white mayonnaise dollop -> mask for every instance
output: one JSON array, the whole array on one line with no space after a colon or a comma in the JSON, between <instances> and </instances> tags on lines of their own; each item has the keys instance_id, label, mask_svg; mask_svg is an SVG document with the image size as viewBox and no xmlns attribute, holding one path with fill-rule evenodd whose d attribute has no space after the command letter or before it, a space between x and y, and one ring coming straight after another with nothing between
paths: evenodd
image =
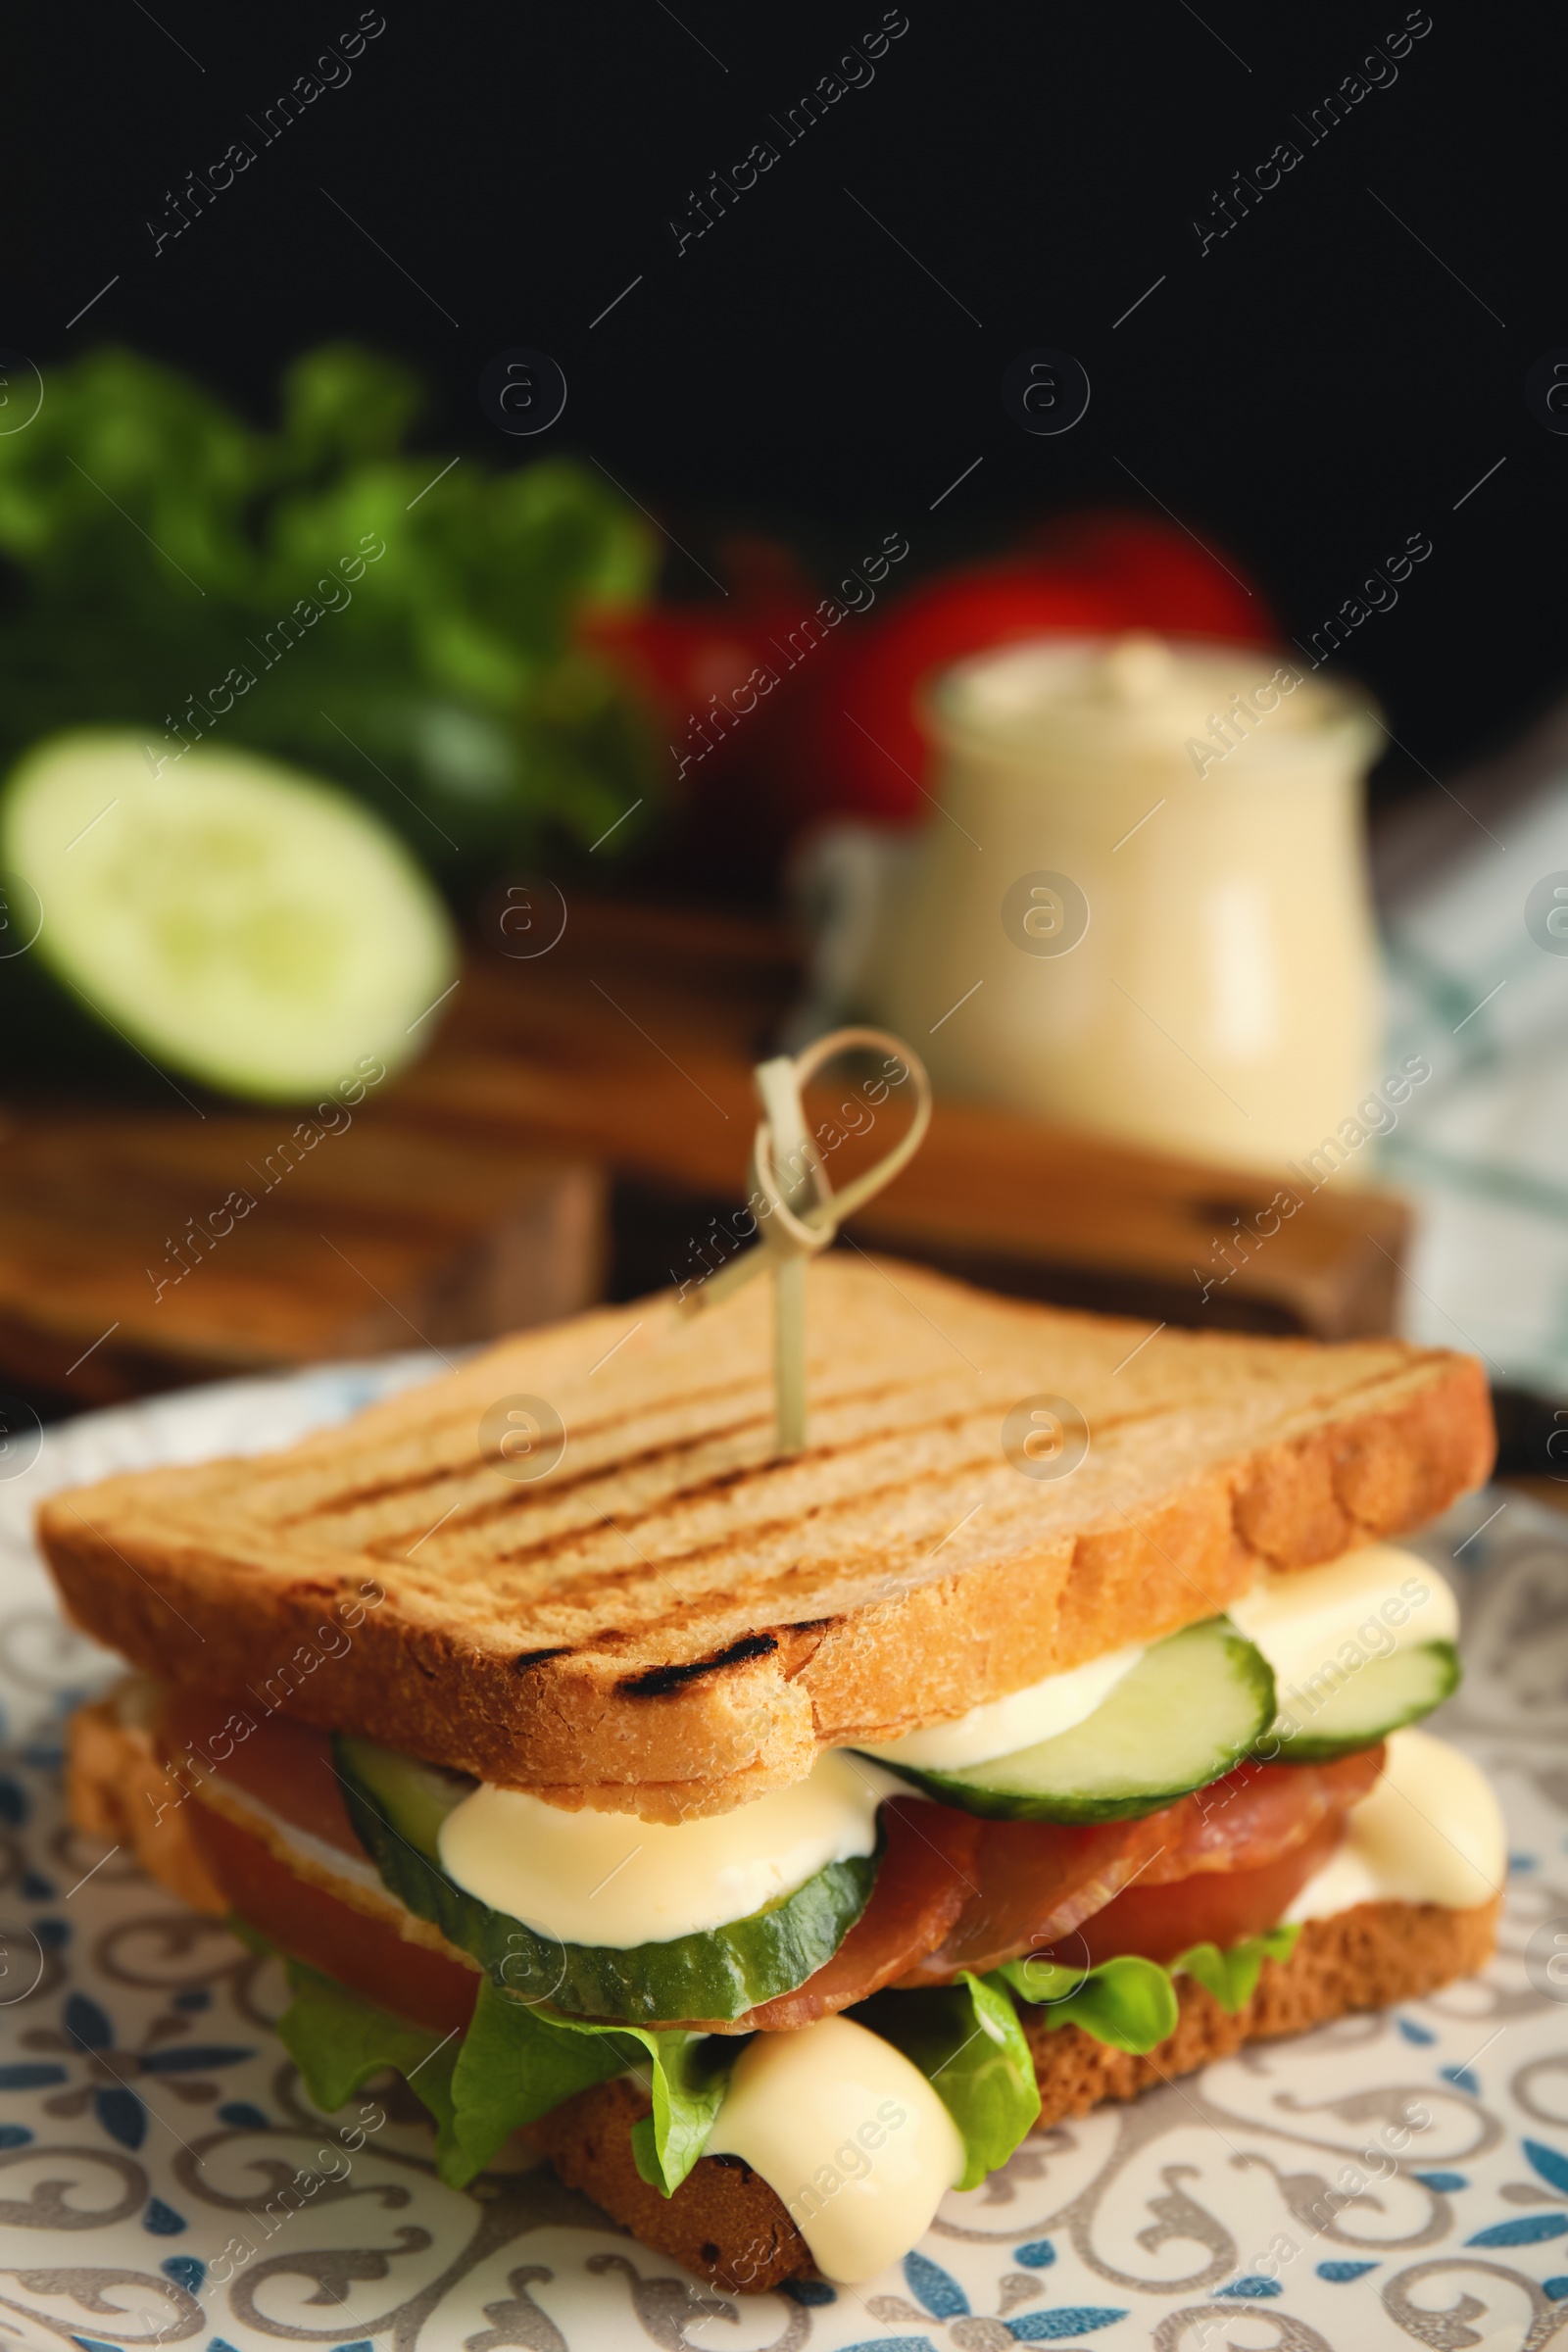
<instances>
[{"instance_id":1,"label":"white mayonnaise dollop","mask_svg":"<svg viewBox=\"0 0 1568 2352\"><path fill-rule=\"evenodd\" d=\"M728 1812L667 1826L632 1815L562 1809L519 1789L483 1784L455 1808L440 1828L440 1859L449 1878L488 1906L559 1941L622 1949L721 1927L789 1894L830 1863L873 1852L877 1807L894 1784L877 1770L839 1750L822 1754L808 1778Z\"/></svg>"},{"instance_id":2,"label":"white mayonnaise dollop","mask_svg":"<svg viewBox=\"0 0 1568 2352\"><path fill-rule=\"evenodd\" d=\"M956 2127L929 2081L893 2045L847 2018L833 2015L799 2031L759 2034L741 2053L705 2153L738 2155L768 2182L788 2210L824 2275L849 2284L862 2283L907 2253L927 2230L944 2194L960 2179L966 2159Z\"/></svg>"},{"instance_id":3,"label":"white mayonnaise dollop","mask_svg":"<svg viewBox=\"0 0 1568 2352\"><path fill-rule=\"evenodd\" d=\"M1480 1768L1463 1752L1422 1730L1407 1727L1389 1737L1385 1771L1369 1793L1350 1810L1344 1844L1299 1892L1286 1915L1290 1921L1325 1918L1363 1902L1396 1900L1468 1910L1486 1903L1502 1889L1508 1862L1505 1830L1497 1799Z\"/></svg>"},{"instance_id":4,"label":"white mayonnaise dollop","mask_svg":"<svg viewBox=\"0 0 1568 2352\"><path fill-rule=\"evenodd\" d=\"M1312 1568L1261 1575L1246 1595L1231 1604L1228 1613L1240 1631L1259 1648L1275 1671L1281 1715L1290 1716L1294 1692L1309 1704L1314 1690L1335 1685L1372 1659L1426 1642L1454 1640L1458 1629L1458 1603L1443 1577L1417 1554L1399 1546L1373 1544Z\"/></svg>"}]
</instances>

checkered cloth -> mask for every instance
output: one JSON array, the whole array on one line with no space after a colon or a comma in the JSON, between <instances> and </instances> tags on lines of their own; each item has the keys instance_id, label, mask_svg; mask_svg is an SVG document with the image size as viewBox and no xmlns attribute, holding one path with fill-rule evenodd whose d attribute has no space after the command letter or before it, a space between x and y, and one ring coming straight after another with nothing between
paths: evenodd
<instances>
[{"instance_id":1,"label":"checkered cloth","mask_svg":"<svg viewBox=\"0 0 1568 2352\"><path fill-rule=\"evenodd\" d=\"M1418 1212L1405 1313L1407 1335L1427 1343L1467 1347L1484 1353L1494 1381L1568 1395L1568 955L1548 951L1526 929L1526 900L1543 878L1568 870L1568 761L1558 756L1554 773L1523 797L1455 788L1472 816L1446 809L1448 856L1384 899L1390 1068L1411 1054L1426 1056L1434 1076L1415 1091L1380 1153L1379 1175L1412 1196Z\"/></svg>"}]
</instances>

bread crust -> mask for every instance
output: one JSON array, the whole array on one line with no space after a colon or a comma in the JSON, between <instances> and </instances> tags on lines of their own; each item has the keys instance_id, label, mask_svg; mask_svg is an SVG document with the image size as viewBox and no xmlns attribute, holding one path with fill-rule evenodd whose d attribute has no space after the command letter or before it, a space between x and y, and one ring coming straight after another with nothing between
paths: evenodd
<instances>
[{"instance_id":1,"label":"bread crust","mask_svg":"<svg viewBox=\"0 0 1568 2352\"><path fill-rule=\"evenodd\" d=\"M177 1788L172 1782L157 1745L152 1685L143 1707L132 1677L101 1698L76 1706L67 1723L65 1774L67 1808L74 1829L130 1850L147 1874L198 1912L222 1918L230 1908L196 1846Z\"/></svg>"},{"instance_id":2,"label":"bread crust","mask_svg":"<svg viewBox=\"0 0 1568 2352\"><path fill-rule=\"evenodd\" d=\"M1039 2130L1086 2113L1105 2099L1128 2100L1149 2086L1231 2055L1247 2041L1298 2033L1348 2013L1421 1995L1483 1966L1494 1947L1500 1899L1464 1912L1393 1901L1364 1904L1305 1926L1289 1961L1265 1960L1254 1994L1242 2011L1231 2016L1192 1978L1176 1979L1180 2017L1173 2035L1143 2058L1108 2048L1075 2027L1050 2028L1048 2011L1024 2006L1020 2011L1043 2096ZM735 2158L703 2158L668 2200L640 2179L631 2153L630 2129L652 2104L639 2082L625 2077L584 2091L531 2127L528 2135L568 2186L584 2191L643 2243L727 2293L760 2292L815 2270L809 2251L781 2200L762 2178Z\"/></svg>"},{"instance_id":3,"label":"bread crust","mask_svg":"<svg viewBox=\"0 0 1568 2352\"><path fill-rule=\"evenodd\" d=\"M275 1456L123 1476L44 1503L39 1538L74 1621L149 1673L206 1685L550 1798L668 1821L724 1810L806 1775L821 1745L893 1739L1114 1648L1215 1614L1266 1565L1288 1571L1412 1529L1487 1476L1494 1444L1485 1378L1475 1358L1380 1340L1340 1345L1160 1331L992 1298L913 1267L830 1256L811 1270L811 1447L796 1460L773 1460L764 1284L693 1322L676 1322L666 1298L597 1313L506 1344L452 1374ZM1088 1457L1066 1478L1021 1477L1003 1449L1004 1414L1043 1392L1077 1402L1092 1435ZM513 1481L479 1450L482 1415L521 1394L557 1403L569 1440L559 1468L536 1482Z\"/></svg>"}]
</instances>

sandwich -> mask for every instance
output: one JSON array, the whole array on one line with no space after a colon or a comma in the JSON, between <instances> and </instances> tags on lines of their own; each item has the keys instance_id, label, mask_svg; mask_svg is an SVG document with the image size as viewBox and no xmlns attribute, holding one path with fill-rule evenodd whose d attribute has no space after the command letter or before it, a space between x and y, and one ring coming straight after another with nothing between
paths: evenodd
<instances>
[{"instance_id":1,"label":"sandwich","mask_svg":"<svg viewBox=\"0 0 1568 2352\"><path fill-rule=\"evenodd\" d=\"M545 2159L646 2245L726 2291L873 2278L919 2240L947 2190L977 2186L1032 2132L1270 2036L1426 1992L1482 1965L1493 1948L1505 1858L1496 1802L1469 1760L1418 1725L1456 1687L1456 1602L1439 1573L1397 1542L1488 1476L1494 1445L1487 1389L1474 1358L1378 1338L1340 1345L1158 1330L990 1297L911 1266L835 1251L811 1269L809 1444L789 1457L775 1447L764 1285L688 1320L659 1298L519 1337L278 1453L116 1477L46 1502L39 1535L71 1618L131 1670L74 1720L69 1768L74 1819L134 1848L163 1883L283 1959L293 1995L277 2029L315 2104L329 2113L392 2066L431 2116L439 2176L462 2187L493 2167Z\"/></svg>"}]
</instances>

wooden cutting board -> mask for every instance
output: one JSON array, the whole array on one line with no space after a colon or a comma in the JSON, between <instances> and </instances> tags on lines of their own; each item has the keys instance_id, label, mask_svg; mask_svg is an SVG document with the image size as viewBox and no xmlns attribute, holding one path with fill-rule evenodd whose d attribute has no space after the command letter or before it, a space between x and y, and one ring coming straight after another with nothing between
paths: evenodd
<instances>
[{"instance_id":1,"label":"wooden cutting board","mask_svg":"<svg viewBox=\"0 0 1568 2352\"><path fill-rule=\"evenodd\" d=\"M329 1358L470 1342L574 1311L599 1294L604 1262L604 1181L592 1164L373 1115L328 1132L291 1113L149 1115L32 1110L9 1112L0 1131L0 1374L53 1402L97 1403L215 1376L284 1368Z\"/></svg>"},{"instance_id":2,"label":"wooden cutting board","mask_svg":"<svg viewBox=\"0 0 1568 2352\"><path fill-rule=\"evenodd\" d=\"M406 1075L399 1094L404 1115L596 1155L636 1192L662 1246L638 1258L635 1288L699 1273L715 1218L741 1202L757 1115L751 1065L776 1047L777 1024L801 987L797 952L784 926L649 906L572 900L564 933L549 955L514 962L499 934L478 941L438 1049ZM976 1102L942 1100L921 1152L850 1227L853 1238L1023 1295L1215 1328L1297 1331L1331 1340L1393 1329L1409 1222L1403 1202L1370 1184L1305 1186L1288 1214L1273 1205L1285 1176L1195 1162L1051 1125ZM890 1102L872 1129L832 1152L834 1184L884 1151L898 1113ZM814 1121L833 1122L856 1090L847 1080L809 1096Z\"/></svg>"},{"instance_id":3,"label":"wooden cutting board","mask_svg":"<svg viewBox=\"0 0 1568 2352\"><path fill-rule=\"evenodd\" d=\"M619 1294L699 1277L742 1201L757 1109L751 1075L800 988L799 956L782 924L573 897L558 946L526 959L498 929L477 938L428 1054L355 1111L351 1126L301 1146L297 1113L192 1109L172 1093L168 1115L14 1104L0 1116L0 1379L58 1405L100 1402L202 1378L421 1345L447 1347L571 1312L602 1292L609 1198ZM849 1229L852 1243L906 1254L1016 1294L1206 1327L1304 1332L1331 1340L1392 1328L1407 1216L1393 1195L1332 1183L1305 1194L1288 1219L1270 1211L1276 1178L1166 1157L967 1102L942 1101L921 1152ZM905 1114L892 1095L871 1123L828 1150L835 1184L884 1149ZM862 1114L850 1075L809 1099L824 1139Z\"/></svg>"}]
</instances>

